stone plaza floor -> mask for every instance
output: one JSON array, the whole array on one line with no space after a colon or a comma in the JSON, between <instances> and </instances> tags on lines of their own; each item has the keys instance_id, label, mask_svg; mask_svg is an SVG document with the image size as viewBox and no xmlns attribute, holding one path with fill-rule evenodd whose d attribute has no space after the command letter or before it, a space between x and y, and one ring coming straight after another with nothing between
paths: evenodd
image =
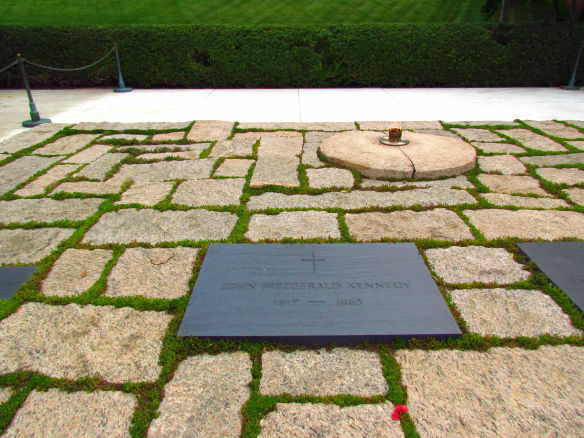
<instances>
[{"instance_id":1,"label":"stone plaza floor","mask_svg":"<svg viewBox=\"0 0 584 438\"><path fill-rule=\"evenodd\" d=\"M219 121L43 125L0 142L0 265L39 265L38 271L12 299L0 300L0 429L4 436L139 437L403 437L498 437L581 436L584 429L584 320L582 312L518 251L517 241L584 240L584 121L572 120L471 122L407 121L404 130L463 138L477 149L477 167L463 175L423 181L382 181L365 178L358 172L324 163L317 152L320 143L341 130L380 131L389 122L273 123L238 123ZM464 335L456 340L415 339L380 345L316 348L242 342L177 338L177 330L210 242L239 243L274 242L415 242ZM407 405L409 412L396 422L390 417L396 405Z\"/></svg>"}]
</instances>

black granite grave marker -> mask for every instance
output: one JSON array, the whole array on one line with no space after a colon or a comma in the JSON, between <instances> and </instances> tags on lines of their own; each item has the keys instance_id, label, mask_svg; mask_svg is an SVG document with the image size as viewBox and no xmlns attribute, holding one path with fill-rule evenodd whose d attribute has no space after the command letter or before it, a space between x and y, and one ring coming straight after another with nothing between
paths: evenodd
<instances>
[{"instance_id":1,"label":"black granite grave marker","mask_svg":"<svg viewBox=\"0 0 584 438\"><path fill-rule=\"evenodd\" d=\"M39 266L5 266L0 268L0 299L7 299L13 296L23 283L25 283L32 275Z\"/></svg>"},{"instance_id":2,"label":"black granite grave marker","mask_svg":"<svg viewBox=\"0 0 584 438\"><path fill-rule=\"evenodd\" d=\"M430 336L439 337L458 336L461 332L434 282L415 245L410 243L387 244L373 243L369 244L212 244L208 250L178 333L182 337L229 338L307 344L381 342L397 337Z\"/></svg>"},{"instance_id":3,"label":"black granite grave marker","mask_svg":"<svg viewBox=\"0 0 584 438\"><path fill-rule=\"evenodd\" d=\"M539 269L558 287L584 312L584 242L524 242L517 245L523 253L536 264Z\"/></svg>"}]
</instances>

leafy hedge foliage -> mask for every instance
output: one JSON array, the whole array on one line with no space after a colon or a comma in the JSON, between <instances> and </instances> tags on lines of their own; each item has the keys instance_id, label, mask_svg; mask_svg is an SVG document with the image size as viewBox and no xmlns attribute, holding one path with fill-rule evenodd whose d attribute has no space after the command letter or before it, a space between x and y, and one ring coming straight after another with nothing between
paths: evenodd
<instances>
[{"instance_id":1,"label":"leafy hedge foliage","mask_svg":"<svg viewBox=\"0 0 584 438\"><path fill-rule=\"evenodd\" d=\"M364 25L317 27L150 26L97 27L0 27L0 67L8 63L19 52L32 61L59 67L74 67L88 64L106 53L114 42L118 41L125 80L129 86L141 88L160 87L214 88L347 87L516 86L541 86L566 84L570 77L578 47L584 36L584 27L580 25L526 25L495 28L483 25ZM27 66L33 87L64 86L110 86L117 82L113 57L106 62L85 72L56 73ZM15 68L0 75L0 87L21 87L21 81Z\"/></svg>"}]
</instances>

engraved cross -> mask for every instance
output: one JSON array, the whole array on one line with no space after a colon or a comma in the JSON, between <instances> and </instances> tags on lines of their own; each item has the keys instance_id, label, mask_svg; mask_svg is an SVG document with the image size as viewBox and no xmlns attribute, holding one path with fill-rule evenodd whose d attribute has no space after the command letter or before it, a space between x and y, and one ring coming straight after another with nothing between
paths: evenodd
<instances>
[{"instance_id":1,"label":"engraved cross","mask_svg":"<svg viewBox=\"0 0 584 438\"><path fill-rule=\"evenodd\" d=\"M325 261L325 259L317 259L314 252L312 252L312 258L310 259L301 259L301 261L312 261L313 267L313 272L316 273L316 262L319 261Z\"/></svg>"}]
</instances>

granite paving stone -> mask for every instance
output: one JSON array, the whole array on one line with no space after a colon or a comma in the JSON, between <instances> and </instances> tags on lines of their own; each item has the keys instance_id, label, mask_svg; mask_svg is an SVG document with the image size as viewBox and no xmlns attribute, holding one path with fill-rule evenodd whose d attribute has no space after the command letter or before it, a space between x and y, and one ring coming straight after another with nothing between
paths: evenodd
<instances>
[{"instance_id":1,"label":"granite paving stone","mask_svg":"<svg viewBox=\"0 0 584 438\"><path fill-rule=\"evenodd\" d=\"M187 135L187 140L194 141L206 141L204 140L218 141L227 139L231 134L234 123L233 122L206 120L202 120L200 121L196 121Z\"/></svg>"},{"instance_id":2,"label":"granite paving stone","mask_svg":"<svg viewBox=\"0 0 584 438\"><path fill-rule=\"evenodd\" d=\"M305 133L305 142L308 143L319 143L328 138L336 134L333 132L311 131L309 131Z\"/></svg>"},{"instance_id":3,"label":"granite paving stone","mask_svg":"<svg viewBox=\"0 0 584 438\"><path fill-rule=\"evenodd\" d=\"M313 167L321 167L327 164L319 159L318 154L318 149L320 145L320 142L306 142L303 146L302 159L301 157L302 164L309 165Z\"/></svg>"},{"instance_id":4,"label":"granite paving stone","mask_svg":"<svg viewBox=\"0 0 584 438\"><path fill-rule=\"evenodd\" d=\"M147 243L171 242L187 240L219 240L226 239L237 222L237 216L233 213L209 211L200 209L185 211L159 211L148 209L125 209L117 211L105 213L99 220L85 235L83 242L93 244L142 242Z\"/></svg>"},{"instance_id":5,"label":"granite paving stone","mask_svg":"<svg viewBox=\"0 0 584 438\"><path fill-rule=\"evenodd\" d=\"M345 217L351 236L360 241L368 241L379 240L384 238L405 240L422 239L430 239L450 241L458 241L475 238L468 227L453 211L440 208L432 210L417 212L405 210L388 213L374 212L354 214L347 214Z\"/></svg>"},{"instance_id":6,"label":"granite paving stone","mask_svg":"<svg viewBox=\"0 0 584 438\"><path fill-rule=\"evenodd\" d=\"M245 237L253 241L265 240L279 240L287 238L307 239L326 238L341 238L338 226L337 214L320 211L295 211L293 212L284 212L274 215L255 214L251 216L247 232L245 233Z\"/></svg>"},{"instance_id":7,"label":"granite paving stone","mask_svg":"<svg viewBox=\"0 0 584 438\"><path fill-rule=\"evenodd\" d=\"M158 409L160 416L153 420L148 431L148 438L189 436L204 437L237 437L241 436L242 416L242 407L250 395L249 384L251 380L251 361L247 353L236 352L234 353L221 353L217 355L201 355L189 357L180 363L172 379L164 388L164 397Z\"/></svg>"},{"instance_id":8,"label":"granite paving stone","mask_svg":"<svg viewBox=\"0 0 584 438\"><path fill-rule=\"evenodd\" d=\"M471 128L453 128L451 129L461 136L470 141L474 141L495 142L503 140L503 138L495 133L491 131L485 129Z\"/></svg>"},{"instance_id":9,"label":"granite paving stone","mask_svg":"<svg viewBox=\"0 0 584 438\"><path fill-rule=\"evenodd\" d=\"M30 370L56 378L76 379L92 376L98 376L111 383L157 381L162 368L158 363L164 335L173 316L164 312L148 311L138 311L128 307L117 308L110 306L49 305L42 303L25 303L15 312L0 322L0 373L8 373L23 370Z\"/></svg>"},{"instance_id":10,"label":"granite paving stone","mask_svg":"<svg viewBox=\"0 0 584 438\"><path fill-rule=\"evenodd\" d=\"M337 437L366 438L371 437L400 438L404 436L399 422L390 419L395 407L388 401L378 404L366 404L343 407L332 404L292 403L277 403L275 411L270 412L260 421L261 429L259 437L264 438L313 437Z\"/></svg>"},{"instance_id":11,"label":"granite paving stone","mask_svg":"<svg viewBox=\"0 0 584 438\"><path fill-rule=\"evenodd\" d=\"M58 138L58 139L53 142L46 145L34 151L35 154L48 155L67 155L73 153L86 146L98 136L95 134L77 134Z\"/></svg>"},{"instance_id":12,"label":"granite paving stone","mask_svg":"<svg viewBox=\"0 0 584 438\"><path fill-rule=\"evenodd\" d=\"M302 152L303 139L301 134L296 132L292 132L284 134L277 133L262 135L258 153L258 159L252 177L250 187L261 187L267 185L298 186L299 184L297 168L300 163L299 157Z\"/></svg>"},{"instance_id":13,"label":"granite paving stone","mask_svg":"<svg viewBox=\"0 0 584 438\"><path fill-rule=\"evenodd\" d=\"M127 248L119 259L109 275L105 295L110 297L133 296L137 295L155 299L176 299L189 292L189 281L192 275L192 271L197 257L198 249L178 247L179 248Z\"/></svg>"},{"instance_id":14,"label":"granite paving stone","mask_svg":"<svg viewBox=\"0 0 584 438\"><path fill-rule=\"evenodd\" d=\"M347 193L339 192L332 192L316 195L291 195L269 192L256 196L252 196L247 204L249 210L259 210L271 208L328 208L357 209L370 207L409 206L419 205L426 207L442 205L475 204L476 200L467 191L439 187L435 188L406 190L393 192L362 191L356 190Z\"/></svg>"},{"instance_id":15,"label":"granite paving stone","mask_svg":"<svg viewBox=\"0 0 584 438\"><path fill-rule=\"evenodd\" d=\"M558 346L543 346L534 351L520 348L493 348L485 352L442 349L433 351L415 350L401 350L396 353L396 359L401 366L402 382L407 387L408 399L408 412L421 436L436 437L479 437L492 438L504 436L547 436L578 437L584 428L584 417L581 412L584 387L581 383L584 376L584 348L562 345ZM443 410L448 407L448 416Z\"/></svg>"},{"instance_id":16,"label":"granite paving stone","mask_svg":"<svg viewBox=\"0 0 584 438\"><path fill-rule=\"evenodd\" d=\"M69 238L75 230L62 228L41 228L39 229L0 229L0 263L13 264L19 263L28 264L33 264L40 261L51 253L65 239Z\"/></svg>"},{"instance_id":17,"label":"granite paving stone","mask_svg":"<svg viewBox=\"0 0 584 438\"><path fill-rule=\"evenodd\" d=\"M124 159L129 156L129 154L123 153L109 153L102 156L86 166L74 175L77 177L85 177L89 179L94 179L103 180L111 169L118 164Z\"/></svg>"},{"instance_id":18,"label":"granite paving stone","mask_svg":"<svg viewBox=\"0 0 584 438\"><path fill-rule=\"evenodd\" d=\"M88 290L99 279L106 264L112 257L112 251L99 249L91 250L69 248L60 256L51 269L47 277L42 283L41 290L44 295L53 296L72 296L81 294Z\"/></svg>"},{"instance_id":19,"label":"granite paving stone","mask_svg":"<svg viewBox=\"0 0 584 438\"><path fill-rule=\"evenodd\" d=\"M484 126L482 125L491 126L501 126L499 125L508 126L519 126L519 122L511 121L490 120L486 121L450 121L445 123L455 125L478 126Z\"/></svg>"},{"instance_id":20,"label":"granite paving stone","mask_svg":"<svg viewBox=\"0 0 584 438\"><path fill-rule=\"evenodd\" d=\"M53 193L61 192L72 193L99 194L112 194L117 193L120 191L125 179L114 176L112 178L102 182L81 181L60 183L53 191Z\"/></svg>"},{"instance_id":21,"label":"granite paving stone","mask_svg":"<svg viewBox=\"0 0 584 438\"><path fill-rule=\"evenodd\" d=\"M502 337L535 337L546 334L561 336L582 335L582 331L575 328L572 324L570 318L551 297L537 290L529 290L515 289L511 290L501 289L473 289L469 290L455 290L450 293L454 303L465 321L470 332L480 334L484 336L490 335Z\"/></svg>"},{"instance_id":22,"label":"granite paving stone","mask_svg":"<svg viewBox=\"0 0 584 438\"><path fill-rule=\"evenodd\" d=\"M122 194L120 201L116 202L115 205L126 204L130 204L135 203L147 206L152 206L164 200L173 188L174 183L170 182L151 182L153 183L134 184Z\"/></svg>"},{"instance_id":23,"label":"granite paving stone","mask_svg":"<svg viewBox=\"0 0 584 438\"><path fill-rule=\"evenodd\" d=\"M351 188L354 183L354 178L351 170L327 167L329 168L315 169L306 169L306 173L309 181L309 186L315 188L328 188L332 187Z\"/></svg>"},{"instance_id":24,"label":"granite paving stone","mask_svg":"<svg viewBox=\"0 0 584 438\"><path fill-rule=\"evenodd\" d=\"M47 172L29 183L22 188L13 193L20 196L31 196L43 194L48 186L64 178L69 174L77 170L78 166L64 165L57 165L48 170Z\"/></svg>"},{"instance_id":25,"label":"granite paving stone","mask_svg":"<svg viewBox=\"0 0 584 438\"><path fill-rule=\"evenodd\" d=\"M8 387L3 387L1 388L0 389L0 404L3 403L4 403L9 400L10 397L14 394L14 390L12 388Z\"/></svg>"},{"instance_id":26,"label":"granite paving stone","mask_svg":"<svg viewBox=\"0 0 584 438\"><path fill-rule=\"evenodd\" d=\"M569 198L575 203L577 204L584 205L584 189L580 188L570 188L563 191L568 194Z\"/></svg>"},{"instance_id":27,"label":"granite paving stone","mask_svg":"<svg viewBox=\"0 0 584 438\"><path fill-rule=\"evenodd\" d=\"M185 132L183 131L176 131L178 132L174 132L155 134L151 137L153 141L167 141L182 140L185 136Z\"/></svg>"},{"instance_id":28,"label":"granite paving stone","mask_svg":"<svg viewBox=\"0 0 584 438\"><path fill-rule=\"evenodd\" d=\"M335 131L352 130L356 129L354 122L275 122L248 122L246 123L240 123L237 128L242 130L249 129L272 130L296 130L319 131Z\"/></svg>"},{"instance_id":29,"label":"granite paving stone","mask_svg":"<svg viewBox=\"0 0 584 438\"><path fill-rule=\"evenodd\" d=\"M73 126L73 129L80 130L116 130L120 131L133 129L138 130L169 130L173 129L177 130L186 128L191 122L187 121L185 122L133 122L129 123L123 122L82 122Z\"/></svg>"},{"instance_id":30,"label":"granite paving stone","mask_svg":"<svg viewBox=\"0 0 584 438\"><path fill-rule=\"evenodd\" d=\"M465 210L464 214L469 218L472 224L490 240L499 238L516 237L524 239L536 239L553 240L565 238L584 238L584 214L572 211L540 210L520 210L514 211L499 209L484 209L482 210Z\"/></svg>"},{"instance_id":31,"label":"granite paving stone","mask_svg":"<svg viewBox=\"0 0 584 438\"><path fill-rule=\"evenodd\" d=\"M131 421L137 404L136 396L118 391L67 392L54 388L44 391L33 390L20 408L3 436L12 438L23 437L87 437L130 438Z\"/></svg>"},{"instance_id":32,"label":"granite paving stone","mask_svg":"<svg viewBox=\"0 0 584 438\"><path fill-rule=\"evenodd\" d=\"M514 261L510 253L502 248L491 248L476 246L459 247L454 246L443 249L429 249L425 253L431 268L447 283L469 283L478 282L485 283L508 284L528 279L530 275L529 271L523 269L522 265Z\"/></svg>"},{"instance_id":33,"label":"granite paving stone","mask_svg":"<svg viewBox=\"0 0 584 438\"><path fill-rule=\"evenodd\" d=\"M545 190L541 188L538 180L530 176L504 175L486 174L479 174L478 179L493 192L515 194L513 193L546 195L550 196Z\"/></svg>"},{"instance_id":34,"label":"granite paving stone","mask_svg":"<svg viewBox=\"0 0 584 438\"><path fill-rule=\"evenodd\" d=\"M478 163L482 171L489 173L499 173L507 175L520 174L525 173L527 170L525 166L515 157L511 155L498 155L494 156L484 156L478 157Z\"/></svg>"},{"instance_id":35,"label":"granite paving stone","mask_svg":"<svg viewBox=\"0 0 584 438\"><path fill-rule=\"evenodd\" d=\"M136 157L137 159L148 160L164 160L169 157L183 159L196 159L200 156L200 151L194 150L189 150L187 151L164 152L162 153L148 153L142 154Z\"/></svg>"},{"instance_id":36,"label":"granite paving stone","mask_svg":"<svg viewBox=\"0 0 584 438\"><path fill-rule=\"evenodd\" d=\"M584 150L584 141L577 141L573 140L568 142L569 145L580 150Z\"/></svg>"},{"instance_id":37,"label":"granite paving stone","mask_svg":"<svg viewBox=\"0 0 584 438\"><path fill-rule=\"evenodd\" d=\"M228 140L218 141L213 147L209 156L214 157L246 156L251 155L253 151L253 146L257 140L256 138L252 138L242 137L241 134L236 134L232 140Z\"/></svg>"},{"instance_id":38,"label":"granite paving stone","mask_svg":"<svg viewBox=\"0 0 584 438\"><path fill-rule=\"evenodd\" d=\"M262 377L260 385L260 393L267 395L277 395L286 393L296 396L305 395L322 396L342 394L350 394L364 397L368 397L385 394L389 389L382 372L382 366L379 355L374 352L354 350L346 348L336 348L331 351L320 350L316 351L296 351L292 352L272 351L262 354Z\"/></svg>"},{"instance_id":39,"label":"granite paving stone","mask_svg":"<svg viewBox=\"0 0 584 438\"><path fill-rule=\"evenodd\" d=\"M361 130L365 131L369 130L376 131L386 131L389 129L390 125L393 126L397 123L402 129L423 130L439 130L443 129L439 121L367 121L358 122Z\"/></svg>"},{"instance_id":40,"label":"granite paving stone","mask_svg":"<svg viewBox=\"0 0 584 438\"><path fill-rule=\"evenodd\" d=\"M582 128L584 128L584 121L582 120L565 120L564 122L568 123L568 124L576 126Z\"/></svg>"},{"instance_id":41,"label":"granite paving stone","mask_svg":"<svg viewBox=\"0 0 584 438\"><path fill-rule=\"evenodd\" d=\"M511 129L509 130L505 130L499 131L505 135L521 142L523 146L536 150L547 151L564 151L567 149L560 144L548 138L526 129Z\"/></svg>"},{"instance_id":42,"label":"granite paving stone","mask_svg":"<svg viewBox=\"0 0 584 438\"><path fill-rule=\"evenodd\" d=\"M535 171L539 176L553 183L560 184L564 184L573 185L580 184L584 183L584 170L579 169L575 168L540 168Z\"/></svg>"},{"instance_id":43,"label":"granite paving stone","mask_svg":"<svg viewBox=\"0 0 584 438\"><path fill-rule=\"evenodd\" d=\"M480 195L493 205L504 206L513 206L525 208L536 208L551 209L570 206L567 202L561 199L542 197L534 198L536 197L519 196L497 193L485 193Z\"/></svg>"},{"instance_id":44,"label":"granite paving stone","mask_svg":"<svg viewBox=\"0 0 584 438\"><path fill-rule=\"evenodd\" d=\"M62 220L77 221L83 220L95 212L104 200L96 198L53 200L55 199L42 198L40 199L20 199L9 201L0 201L0 223L20 223L36 221L37 222L53 222Z\"/></svg>"},{"instance_id":45,"label":"granite paving stone","mask_svg":"<svg viewBox=\"0 0 584 438\"><path fill-rule=\"evenodd\" d=\"M245 177L248 172L250 167L254 161L249 159L226 159L216 170L212 176L238 177Z\"/></svg>"},{"instance_id":46,"label":"granite paving stone","mask_svg":"<svg viewBox=\"0 0 584 438\"><path fill-rule=\"evenodd\" d=\"M61 159L61 157L51 157L25 156L12 161L5 165L0 167L0 196L9 191L19 184L23 183L36 173L50 166Z\"/></svg>"},{"instance_id":47,"label":"granite paving stone","mask_svg":"<svg viewBox=\"0 0 584 438\"><path fill-rule=\"evenodd\" d=\"M458 176L438 180L416 181L387 181L367 179L366 178L361 181L361 188L384 187L393 187L402 188L406 187L427 188L459 188L463 189L474 188L474 186L463 174Z\"/></svg>"},{"instance_id":48,"label":"granite paving stone","mask_svg":"<svg viewBox=\"0 0 584 438\"><path fill-rule=\"evenodd\" d=\"M113 141L120 140L133 141L138 142L146 140L149 136L145 134L121 134L116 134L106 135L100 138L99 141L100 143Z\"/></svg>"},{"instance_id":49,"label":"granite paving stone","mask_svg":"<svg viewBox=\"0 0 584 438\"><path fill-rule=\"evenodd\" d=\"M530 164L538 166L544 166L549 165L551 166L563 164L584 164L584 153L573 153L569 154L562 154L542 156L520 157L520 159L523 163Z\"/></svg>"},{"instance_id":50,"label":"granite paving stone","mask_svg":"<svg viewBox=\"0 0 584 438\"><path fill-rule=\"evenodd\" d=\"M510 153L514 154L525 153L526 151L525 149L513 144L508 143L488 142L470 142L473 146L480 149L486 153Z\"/></svg>"},{"instance_id":51,"label":"granite paving stone","mask_svg":"<svg viewBox=\"0 0 584 438\"><path fill-rule=\"evenodd\" d=\"M111 146L103 145L93 145L86 149L85 149L70 157L65 159L62 163L69 163L78 164L89 163L94 161L100 157L108 152L111 148Z\"/></svg>"},{"instance_id":52,"label":"granite paving stone","mask_svg":"<svg viewBox=\"0 0 584 438\"><path fill-rule=\"evenodd\" d=\"M239 205L245 182L243 178L231 178L227 179L206 179L194 181L185 181L179 185L172 198L172 203L193 206L218 205L220 206L233 205Z\"/></svg>"},{"instance_id":53,"label":"granite paving stone","mask_svg":"<svg viewBox=\"0 0 584 438\"><path fill-rule=\"evenodd\" d=\"M198 160L174 161L165 161L156 163L144 164L126 164L122 165L117 175L122 178L131 179L136 183L155 182L170 180L181 179L193 180L200 179L209 178L216 159L200 159Z\"/></svg>"},{"instance_id":54,"label":"granite paving stone","mask_svg":"<svg viewBox=\"0 0 584 438\"><path fill-rule=\"evenodd\" d=\"M460 137L456 134L452 132L440 129L415 129L417 130L413 130L413 132L424 134L438 135L443 136L455 138L459 138ZM408 136L407 131L404 134L404 138L406 138L406 140Z\"/></svg>"},{"instance_id":55,"label":"granite paving stone","mask_svg":"<svg viewBox=\"0 0 584 438\"><path fill-rule=\"evenodd\" d=\"M212 143L194 143L192 144L142 144L138 145L122 146L118 146L115 150L119 152L126 152L131 150L135 150L141 152L139 153L144 153L148 152L153 153L162 153L165 151L196 151L201 152L209 147Z\"/></svg>"},{"instance_id":56,"label":"granite paving stone","mask_svg":"<svg viewBox=\"0 0 584 438\"><path fill-rule=\"evenodd\" d=\"M0 153L14 153L47 140L52 137L61 129L66 125L59 124L44 124L17 134L6 139L0 142Z\"/></svg>"},{"instance_id":57,"label":"granite paving stone","mask_svg":"<svg viewBox=\"0 0 584 438\"><path fill-rule=\"evenodd\" d=\"M571 139L576 138L584 138L584 134L577 129L554 121L541 121L525 120L526 123L532 127L543 131L547 134L555 137Z\"/></svg>"}]
</instances>

